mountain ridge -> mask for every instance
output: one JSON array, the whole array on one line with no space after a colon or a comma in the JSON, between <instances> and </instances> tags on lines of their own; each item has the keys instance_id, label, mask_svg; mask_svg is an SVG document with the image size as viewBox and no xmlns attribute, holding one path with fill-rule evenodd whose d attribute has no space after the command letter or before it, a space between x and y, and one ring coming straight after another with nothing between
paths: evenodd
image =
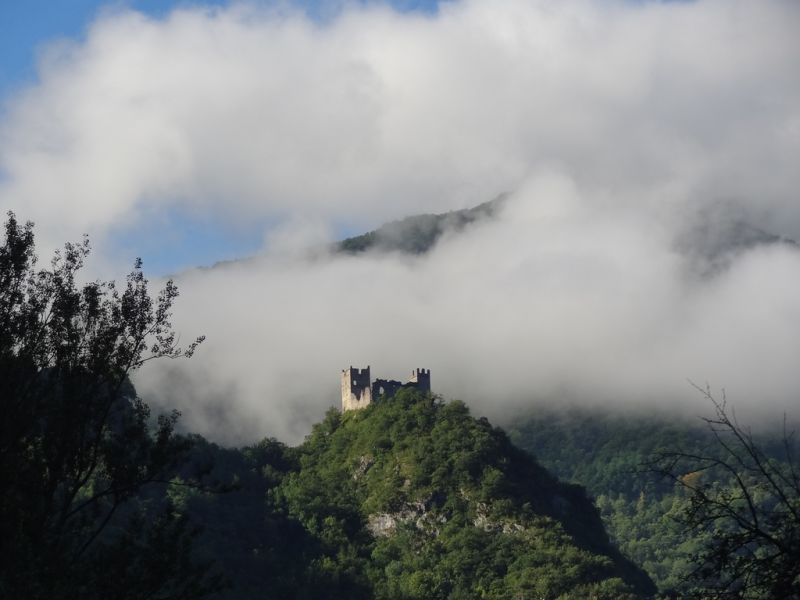
<instances>
[{"instance_id":1,"label":"mountain ridge","mask_svg":"<svg viewBox=\"0 0 800 600\"><path fill-rule=\"evenodd\" d=\"M311 258L328 253L355 257L373 252L402 254L414 256L424 255L434 248L446 232L461 233L471 225L496 218L500 213L510 197L510 193L503 193L493 199L469 208L454 210L442 213L422 213L387 222L372 230L322 246L309 248L305 256ZM754 225L740 217L714 218L708 211L701 211L689 225L678 231L673 242L675 250L688 258L701 276L711 276L725 269L736 255L753 248L781 245L800 249L800 244L792 238L775 234ZM220 261L208 266L196 267L200 270L211 270L249 263L262 259L264 254L235 259Z\"/></svg>"},{"instance_id":2,"label":"mountain ridge","mask_svg":"<svg viewBox=\"0 0 800 600\"><path fill-rule=\"evenodd\" d=\"M484 219L493 218L502 208L509 194L501 194L494 199L470 208L451 211L444 213L414 215L387 223L374 230L358 236L349 237L333 245L335 251L352 255L375 250L386 252L398 252L412 254L423 254L432 249L446 231L460 232L469 225Z\"/></svg>"}]
</instances>

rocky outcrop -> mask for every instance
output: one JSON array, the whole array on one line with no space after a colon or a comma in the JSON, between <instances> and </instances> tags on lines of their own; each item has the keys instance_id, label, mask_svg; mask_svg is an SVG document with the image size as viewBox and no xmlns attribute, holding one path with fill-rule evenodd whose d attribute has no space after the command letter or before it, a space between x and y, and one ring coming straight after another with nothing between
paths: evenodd
<instances>
[{"instance_id":1,"label":"rocky outcrop","mask_svg":"<svg viewBox=\"0 0 800 600\"><path fill-rule=\"evenodd\" d=\"M429 510L430 499L403 504L401 510L390 513L379 513L367 516L367 529L376 537L383 537L393 535L399 526L412 524L414 528L423 533L435 537L439 535L439 526L447 522L447 517Z\"/></svg>"}]
</instances>

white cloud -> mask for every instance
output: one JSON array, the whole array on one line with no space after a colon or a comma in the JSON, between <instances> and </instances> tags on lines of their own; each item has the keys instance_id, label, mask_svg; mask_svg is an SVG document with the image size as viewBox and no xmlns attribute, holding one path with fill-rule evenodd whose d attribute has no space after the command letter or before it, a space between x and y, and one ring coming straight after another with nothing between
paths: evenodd
<instances>
[{"instance_id":1,"label":"white cloud","mask_svg":"<svg viewBox=\"0 0 800 600\"><path fill-rule=\"evenodd\" d=\"M183 405L182 389L233 408L230 428L297 436L336 396L338 369L371 361L382 370L430 365L437 389L481 403L481 397L509 403L530 390L606 398L669 397L685 393L684 377L708 380L783 404L799 387L788 363L796 356L797 256L788 248L746 252L711 281L693 277L673 241L710 206L734 205L752 224L800 239L800 169L799 4L782 0L709 0L675 3L604 1L470 0L443 4L437 16L398 14L383 6L351 7L323 26L298 14L243 5L228 9L184 9L157 21L133 12L109 12L92 25L85 42L54 46L41 64L39 84L10 100L0 130L0 206L36 221L45 247L89 231L102 257L129 224L175 210L217 219L219 223L289 222L288 230L267 232L273 257L220 272L192 273L181 279L186 301L179 306L182 330L209 334L207 345L185 368L192 381L172 390L174 400ZM517 192L504 219L447 241L429 258L320 259L309 264L293 256L299 240L317 243L342 223L355 226L420 212L437 212L486 201L504 190Z\"/></svg>"}]
</instances>

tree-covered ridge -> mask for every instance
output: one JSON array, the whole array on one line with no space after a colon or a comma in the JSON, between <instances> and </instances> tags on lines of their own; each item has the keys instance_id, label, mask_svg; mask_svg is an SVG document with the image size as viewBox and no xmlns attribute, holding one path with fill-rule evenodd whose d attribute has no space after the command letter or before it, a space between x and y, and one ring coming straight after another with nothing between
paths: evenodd
<instances>
[{"instance_id":1,"label":"tree-covered ridge","mask_svg":"<svg viewBox=\"0 0 800 600\"><path fill-rule=\"evenodd\" d=\"M179 498L173 491L173 501L191 520L205 524L198 548L199 558L215 558L231 584L224 597L240 599L259 598L631 598L647 596L654 588L648 578L611 547L596 510L580 486L561 483L526 453L513 446L506 435L483 419L474 419L462 402L444 402L412 390L404 390L391 400L343 414L332 408L301 445L292 449L271 439L241 450L223 449L198 439L188 469L193 472L207 470L209 484L234 484L238 489L226 494L200 492L187 487Z\"/></svg>"},{"instance_id":2,"label":"tree-covered ridge","mask_svg":"<svg viewBox=\"0 0 800 600\"><path fill-rule=\"evenodd\" d=\"M406 389L391 400L343 415L332 410L298 450L300 469L289 474L272 494L277 504L327 548L326 555L316 562L320 569L344 570L362 581L369 597L388 598L628 597L649 591L649 581L617 554L608 541L598 515L581 487L560 483L528 455L514 447L504 433L483 419L473 419L462 402L445 403Z\"/></svg>"}]
</instances>

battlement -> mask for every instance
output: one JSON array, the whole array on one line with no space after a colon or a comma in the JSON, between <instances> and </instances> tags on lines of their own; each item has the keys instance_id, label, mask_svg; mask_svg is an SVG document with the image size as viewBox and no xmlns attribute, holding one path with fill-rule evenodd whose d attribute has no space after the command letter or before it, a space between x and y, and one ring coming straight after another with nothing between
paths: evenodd
<instances>
[{"instance_id":1,"label":"battlement","mask_svg":"<svg viewBox=\"0 0 800 600\"><path fill-rule=\"evenodd\" d=\"M365 369L350 368L342 370L341 388L342 392L342 411L354 410L366 407L373 401L393 397L401 388L413 388L425 392L430 392L430 370L417 368L412 371L409 381L405 383L396 380L378 379L371 381L369 365Z\"/></svg>"},{"instance_id":2,"label":"battlement","mask_svg":"<svg viewBox=\"0 0 800 600\"><path fill-rule=\"evenodd\" d=\"M430 369L423 369L417 368L412 371L409 383L415 383L417 388L421 391L430 392Z\"/></svg>"}]
</instances>

